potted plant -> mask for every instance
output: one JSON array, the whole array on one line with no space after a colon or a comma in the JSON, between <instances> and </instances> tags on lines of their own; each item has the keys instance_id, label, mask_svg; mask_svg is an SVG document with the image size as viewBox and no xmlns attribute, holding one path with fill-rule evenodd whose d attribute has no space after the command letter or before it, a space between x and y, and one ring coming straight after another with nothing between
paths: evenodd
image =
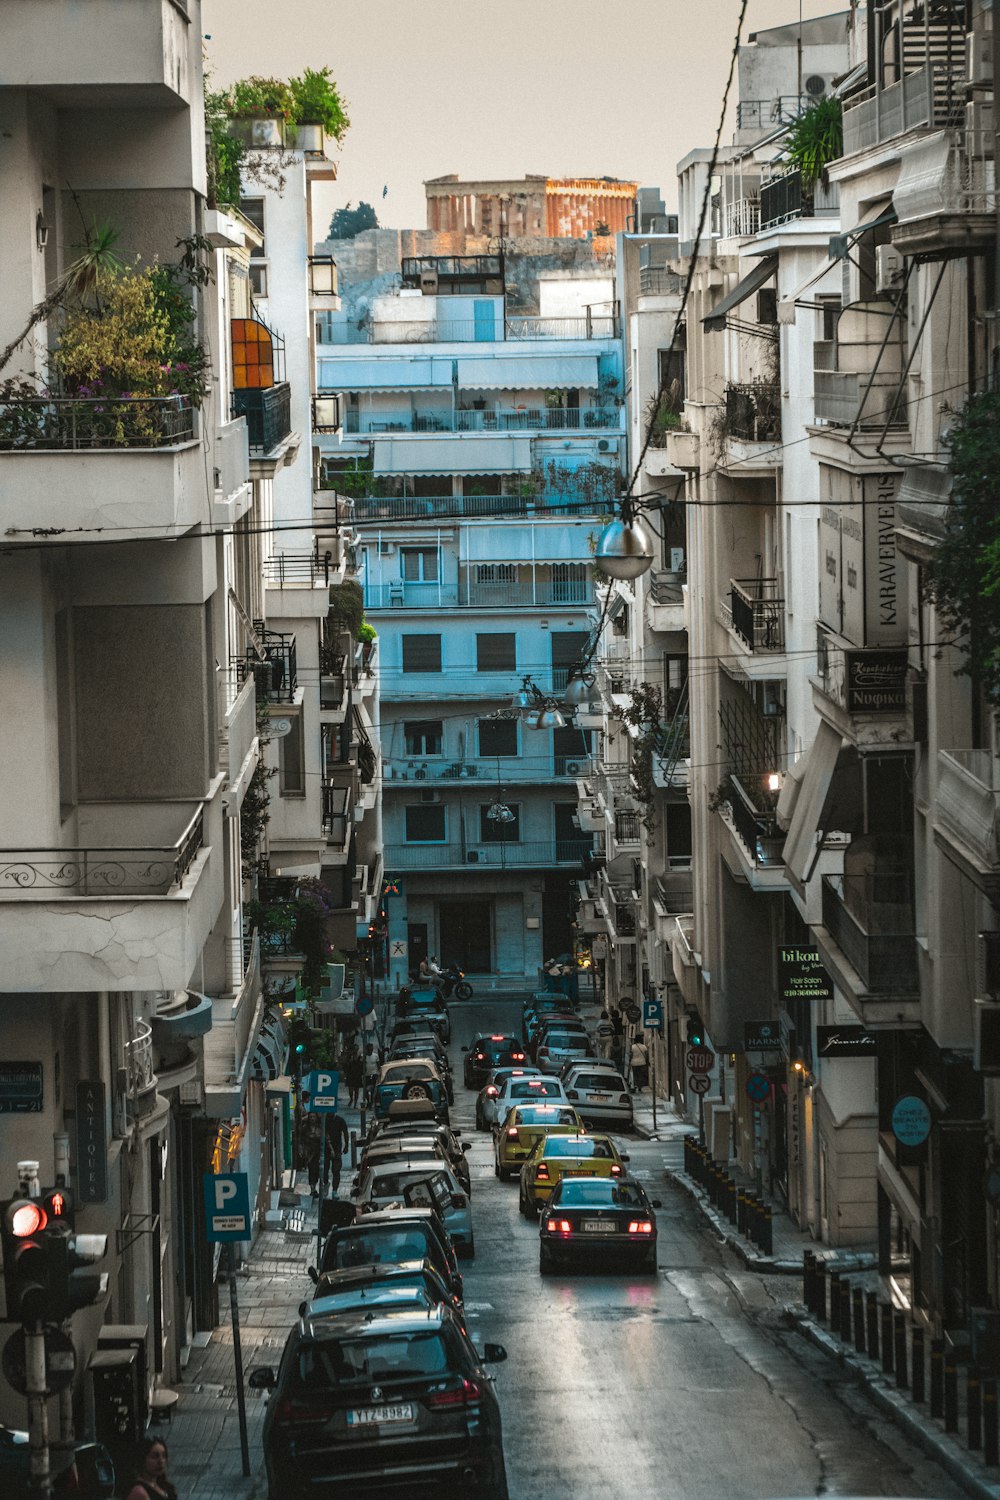
<instances>
[{"instance_id":1,"label":"potted plant","mask_svg":"<svg viewBox=\"0 0 1000 1500\"><path fill-rule=\"evenodd\" d=\"M255 148L281 146L294 136L295 103L290 85L280 80L255 75L237 82L223 95L222 103L231 124L247 145Z\"/></svg>"},{"instance_id":2,"label":"potted plant","mask_svg":"<svg viewBox=\"0 0 1000 1500\"><path fill-rule=\"evenodd\" d=\"M349 119L327 66L319 70L306 69L301 76L291 79L288 87L292 96L299 148L308 153L323 153L325 135L341 140L349 125Z\"/></svg>"},{"instance_id":3,"label":"potted plant","mask_svg":"<svg viewBox=\"0 0 1000 1500\"><path fill-rule=\"evenodd\" d=\"M811 200L816 183L821 180L825 185L827 166L843 154L843 131L841 99L831 95L823 98L799 115L790 127L785 143L784 156L792 168L800 173L803 196Z\"/></svg>"}]
</instances>

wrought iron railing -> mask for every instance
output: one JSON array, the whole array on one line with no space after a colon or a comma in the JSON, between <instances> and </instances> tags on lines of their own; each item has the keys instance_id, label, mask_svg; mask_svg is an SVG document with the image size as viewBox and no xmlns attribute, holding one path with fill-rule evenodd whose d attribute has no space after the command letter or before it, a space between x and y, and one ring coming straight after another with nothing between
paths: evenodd
<instances>
[{"instance_id":1,"label":"wrought iron railing","mask_svg":"<svg viewBox=\"0 0 1000 1500\"><path fill-rule=\"evenodd\" d=\"M808 189L804 188L800 172L796 170L762 184L760 192L760 229L768 229L797 218L836 214L839 207L839 191L835 183L825 187L820 179Z\"/></svg>"},{"instance_id":2,"label":"wrought iron railing","mask_svg":"<svg viewBox=\"0 0 1000 1500\"><path fill-rule=\"evenodd\" d=\"M97 398L66 396L7 399L0 401L0 451L65 451L147 449L173 446L193 439L195 406L190 396L108 396Z\"/></svg>"},{"instance_id":3,"label":"wrought iron railing","mask_svg":"<svg viewBox=\"0 0 1000 1500\"><path fill-rule=\"evenodd\" d=\"M759 866L781 866L784 837L777 823L775 810L761 810L735 774L729 777L729 793L726 804L729 809L733 826L753 862Z\"/></svg>"},{"instance_id":4,"label":"wrought iron railing","mask_svg":"<svg viewBox=\"0 0 1000 1500\"><path fill-rule=\"evenodd\" d=\"M290 385L285 381L267 388L234 390L232 394L232 416L246 416L250 452L263 455L273 451L291 433Z\"/></svg>"},{"instance_id":5,"label":"wrought iron railing","mask_svg":"<svg viewBox=\"0 0 1000 1500\"><path fill-rule=\"evenodd\" d=\"M332 842L341 845L346 841L349 814L350 791L348 787L327 782L322 785L322 827L324 835Z\"/></svg>"},{"instance_id":6,"label":"wrought iron railing","mask_svg":"<svg viewBox=\"0 0 1000 1500\"><path fill-rule=\"evenodd\" d=\"M137 1035L124 1045L124 1055L127 1098L132 1101L156 1088L157 1078L155 1072L152 1027L141 1018L136 1021Z\"/></svg>"},{"instance_id":7,"label":"wrought iron railing","mask_svg":"<svg viewBox=\"0 0 1000 1500\"><path fill-rule=\"evenodd\" d=\"M498 495L388 496L359 498L355 503L355 519L360 523L384 520L418 520L441 517L458 518L476 516L518 516L556 512L561 516L594 516L611 509L612 499L573 500L561 493L524 495Z\"/></svg>"},{"instance_id":8,"label":"wrought iron railing","mask_svg":"<svg viewBox=\"0 0 1000 1500\"><path fill-rule=\"evenodd\" d=\"M333 552L321 556L315 548L312 552L281 552L264 559L263 572L265 583L270 586L281 588L286 586L301 585L329 584L331 566L336 562Z\"/></svg>"},{"instance_id":9,"label":"wrought iron railing","mask_svg":"<svg viewBox=\"0 0 1000 1500\"><path fill-rule=\"evenodd\" d=\"M424 320L329 323L322 328L323 342L332 345L441 343L456 342L496 343L529 339L609 339L618 337L618 319L613 314L558 318L533 316L509 317L504 321L499 314L480 323L473 319L437 318Z\"/></svg>"},{"instance_id":10,"label":"wrought iron railing","mask_svg":"<svg viewBox=\"0 0 1000 1500\"><path fill-rule=\"evenodd\" d=\"M781 386L761 383L729 384L726 388L726 405L725 432L727 437L743 441L778 441L781 435Z\"/></svg>"},{"instance_id":11,"label":"wrought iron railing","mask_svg":"<svg viewBox=\"0 0 1000 1500\"><path fill-rule=\"evenodd\" d=\"M726 204L724 218L724 233L726 238L747 237L756 234L761 225L761 203L757 197L745 197Z\"/></svg>"},{"instance_id":12,"label":"wrought iron railing","mask_svg":"<svg viewBox=\"0 0 1000 1500\"><path fill-rule=\"evenodd\" d=\"M766 129L778 124L790 122L811 102L808 96L801 95L782 94L770 99L758 100L742 100L738 103L736 121L738 129Z\"/></svg>"},{"instance_id":13,"label":"wrought iron railing","mask_svg":"<svg viewBox=\"0 0 1000 1500\"><path fill-rule=\"evenodd\" d=\"M641 818L639 812L616 810L614 817L615 840L617 844L621 845L638 843L640 838Z\"/></svg>"},{"instance_id":14,"label":"wrought iron railing","mask_svg":"<svg viewBox=\"0 0 1000 1500\"><path fill-rule=\"evenodd\" d=\"M491 868L531 867L544 869L550 866L579 863L586 852L593 851L593 837L588 835L580 838L517 842L511 841L467 844L443 843L390 844L385 847L385 866L388 871L428 868L483 866Z\"/></svg>"},{"instance_id":15,"label":"wrought iron railing","mask_svg":"<svg viewBox=\"0 0 1000 1500\"><path fill-rule=\"evenodd\" d=\"M297 662L295 634L273 632L264 628L262 622L255 622L258 640L264 654L262 660L255 647L248 647L244 657L233 661L239 682L251 675L255 678L257 700L293 702L297 683Z\"/></svg>"},{"instance_id":16,"label":"wrought iron railing","mask_svg":"<svg viewBox=\"0 0 1000 1500\"><path fill-rule=\"evenodd\" d=\"M781 651L784 646L784 599L778 594L779 580L775 578L730 580L730 604L732 629L751 651Z\"/></svg>"},{"instance_id":17,"label":"wrought iron railing","mask_svg":"<svg viewBox=\"0 0 1000 1500\"><path fill-rule=\"evenodd\" d=\"M172 845L150 845L126 848L108 845L59 849L0 849L0 893L8 897L28 892L53 896L114 898L135 895L165 895L182 884L204 842L204 811L200 806L178 839Z\"/></svg>"},{"instance_id":18,"label":"wrought iron railing","mask_svg":"<svg viewBox=\"0 0 1000 1500\"><path fill-rule=\"evenodd\" d=\"M917 946L912 917L907 931L875 932L869 930L878 919L873 908L856 912L846 905L843 892L844 876L824 876L822 886L822 907L823 925L868 989L875 993L914 994L918 992Z\"/></svg>"}]
</instances>

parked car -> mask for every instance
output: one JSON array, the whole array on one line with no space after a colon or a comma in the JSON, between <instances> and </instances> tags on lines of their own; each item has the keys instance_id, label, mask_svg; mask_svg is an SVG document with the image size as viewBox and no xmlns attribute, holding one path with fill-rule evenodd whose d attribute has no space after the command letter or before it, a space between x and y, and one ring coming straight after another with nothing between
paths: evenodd
<instances>
[{"instance_id":1,"label":"parked car","mask_svg":"<svg viewBox=\"0 0 1000 1500\"><path fill-rule=\"evenodd\" d=\"M361 1157L358 1171L352 1181L352 1192L356 1193L359 1189L363 1173L376 1165L386 1163L417 1163L431 1165L438 1162L451 1167L444 1147L431 1135L416 1139L408 1138L377 1142L366 1148Z\"/></svg>"},{"instance_id":2,"label":"parked car","mask_svg":"<svg viewBox=\"0 0 1000 1500\"><path fill-rule=\"evenodd\" d=\"M546 1030L538 1042L535 1057L535 1062L541 1072L557 1075L565 1062L573 1058L585 1058L593 1056L593 1049L588 1035L584 1032L557 1030Z\"/></svg>"},{"instance_id":3,"label":"parked car","mask_svg":"<svg viewBox=\"0 0 1000 1500\"><path fill-rule=\"evenodd\" d=\"M451 1040L451 1026L447 1003L436 988L411 989L405 986L399 993L396 1008L397 1019L419 1019L426 1023L440 1036L445 1045Z\"/></svg>"},{"instance_id":4,"label":"parked car","mask_svg":"<svg viewBox=\"0 0 1000 1500\"><path fill-rule=\"evenodd\" d=\"M575 1017L559 1015L541 1017L538 1024L532 1028L530 1039L527 1044L527 1049L533 1060L536 1060L538 1049L550 1031L557 1031L565 1033L577 1033L585 1037L590 1037L584 1022Z\"/></svg>"},{"instance_id":5,"label":"parked car","mask_svg":"<svg viewBox=\"0 0 1000 1500\"><path fill-rule=\"evenodd\" d=\"M624 1178L600 1177L561 1178L540 1216L539 1273L548 1275L557 1265L577 1263L624 1264L657 1274L657 1230L654 1209L660 1201L651 1202L639 1182Z\"/></svg>"},{"instance_id":6,"label":"parked car","mask_svg":"<svg viewBox=\"0 0 1000 1500\"><path fill-rule=\"evenodd\" d=\"M593 1072L600 1071L606 1071L611 1073L620 1074L620 1068L613 1060L601 1058L591 1058L585 1059L571 1058L561 1067L559 1076L568 1089L572 1084L572 1077L574 1073L581 1071Z\"/></svg>"},{"instance_id":7,"label":"parked car","mask_svg":"<svg viewBox=\"0 0 1000 1500\"><path fill-rule=\"evenodd\" d=\"M397 1161L378 1161L363 1170L353 1199L361 1213L388 1208L394 1204L410 1207L428 1207L438 1213L459 1255L471 1258L475 1253L471 1206L469 1196L447 1164L424 1158L402 1158Z\"/></svg>"},{"instance_id":8,"label":"parked car","mask_svg":"<svg viewBox=\"0 0 1000 1500\"><path fill-rule=\"evenodd\" d=\"M385 1117L392 1103L401 1098L409 1101L427 1099L448 1118L447 1086L433 1061L423 1058L385 1063L380 1071L374 1089L374 1112L377 1118Z\"/></svg>"},{"instance_id":9,"label":"parked car","mask_svg":"<svg viewBox=\"0 0 1000 1500\"><path fill-rule=\"evenodd\" d=\"M477 1035L468 1047L462 1049L466 1053L464 1063L464 1082L467 1089L481 1089L494 1068L506 1065L514 1066L527 1061L523 1043L513 1034L490 1033Z\"/></svg>"},{"instance_id":10,"label":"parked car","mask_svg":"<svg viewBox=\"0 0 1000 1500\"><path fill-rule=\"evenodd\" d=\"M444 1303L453 1307L464 1322L462 1303L430 1259L426 1258L395 1263L354 1267L320 1276L315 1286L312 1301L300 1307L300 1315L315 1319L350 1312L435 1306Z\"/></svg>"},{"instance_id":11,"label":"parked car","mask_svg":"<svg viewBox=\"0 0 1000 1500\"><path fill-rule=\"evenodd\" d=\"M439 1216L430 1209L411 1208L368 1214L354 1224L332 1231L324 1243L318 1271L310 1267L310 1277L315 1283L319 1276L351 1267L380 1265L427 1258L459 1299L463 1294L462 1278L458 1269L455 1248Z\"/></svg>"},{"instance_id":12,"label":"parked car","mask_svg":"<svg viewBox=\"0 0 1000 1500\"><path fill-rule=\"evenodd\" d=\"M538 1140L521 1170L520 1179L519 1210L526 1217L535 1219L562 1177L624 1176L628 1155L620 1151L608 1135L570 1135L548 1134Z\"/></svg>"},{"instance_id":13,"label":"parked car","mask_svg":"<svg viewBox=\"0 0 1000 1500\"><path fill-rule=\"evenodd\" d=\"M516 1105L509 1110L494 1134L494 1163L496 1176L505 1181L518 1172L539 1138L547 1134L582 1134L586 1128L575 1108L557 1103Z\"/></svg>"},{"instance_id":14,"label":"parked car","mask_svg":"<svg viewBox=\"0 0 1000 1500\"><path fill-rule=\"evenodd\" d=\"M109 1500L116 1492L115 1465L107 1448L102 1443L82 1441L75 1443L71 1450L50 1447L52 1495L58 1500L66 1496L76 1500ZM30 1458L29 1435L27 1431L0 1426L0 1492L5 1500L27 1500L36 1493L30 1486Z\"/></svg>"},{"instance_id":15,"label":"parked car","mask_svg":"<svg viewBox=\"0 0 1000 1500\"><path fill-rule=\"evenodd\" d=\"M447 1053L441 1044L433 1046L429 1037L401 1038L391 1045L386 1061L400 1061L426 1057L433 1062L444 1083L447 1098L449 1105L454 1102L454 1084L450 1062Z\"/></svg>"},{"instance_id":16,"label":"parked car","mask_svg":"<svg viewBox=\"0 0 1000 1500\"><path fill-rule=\"evenodd\" d=\"M472 1187L466 1152L468 1148L449 1126L439 1124L433 1120L393 1123L387 1122L376 1122L365 1149L391 1142L415 1142L425 1139L436 1139L443 1149L450 1164L467 1192Z\"/></svg>"},{"instance_id":17,"label":"parked car","mask_svg":"<svg viewBox=\"0 0 1000 1500\"><path fill-rule=\"evenodd\" d=\"M627 1086L621 1074L604 1069L594 1070L589 1069L573 1070L566 1084L567 1096L573 1103L588 1126L616 1127L631 1129L633 1122L633 1102Z\"/></svg>"},{"instance_id":18,"label":"parked car","mask_svg":"<svg viewBox=\"0 0 1000 1500\"><path fill-rule=\"evenodd\" d=\"M412 1496L419 1487L435 1494L467 1492L507 1500L499 1402L483 1364L507 1358L501 1345L487 1345L480 1356L451 1309L441 1305L428 1310L300 1321L289 1334L279 1367L257 1366L249 1375L250 1388L272 1391L264 1418L263 1443L269 1493L273 1500L312 1500L317 1494L354 1496L389 1489Z\"/></svg>"},{"instance_id":19,"label":"parked car","mask_svg":"<svg viewBox=\"0 0 1000 1500\"><path fill-rule=\"evenodd\" d=\"M564 1004L560 1005L554 1005L548 1006L531 1006L525 1009L522 1020L522 1034L526 1043L530 1043L540 1027L548 1020L554 1018L559 1018L571 1023L580 1021L577 1013L566 1008Z\"/></svg>"},{"instance_id":20,"label":"parked car","mask_svg":"<svg viewBox=\"0 0 1000 1500\"><path fill-rule=\"evenodd\" d=\"M517 1078L539 1076L539 1070L533 1066L513 1066L494 1069L477 1097L476 1108L476 1128L480 1130L492 1129L497 1122L497 1112L496 1103L504 1083L510 1078Z\"/></svg>"}]
</instances>

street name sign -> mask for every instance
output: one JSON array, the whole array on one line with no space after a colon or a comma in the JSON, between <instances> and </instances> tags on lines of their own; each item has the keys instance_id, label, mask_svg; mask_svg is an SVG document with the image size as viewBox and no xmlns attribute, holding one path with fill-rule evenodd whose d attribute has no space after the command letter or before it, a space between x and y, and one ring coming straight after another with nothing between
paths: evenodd
<instances>
[{"instance_id":1,"label":"street name sign","mask_svg":"<svg viewBox=\"0 0 1000 1500\"><path fill-rule=\"evenodd\" d=\"M246 1173L204 1174L203 1183L207 1241L214 1243L229 1243L251 1239L251 1209L248 1177Z\"/></svg>"}]
</instances>

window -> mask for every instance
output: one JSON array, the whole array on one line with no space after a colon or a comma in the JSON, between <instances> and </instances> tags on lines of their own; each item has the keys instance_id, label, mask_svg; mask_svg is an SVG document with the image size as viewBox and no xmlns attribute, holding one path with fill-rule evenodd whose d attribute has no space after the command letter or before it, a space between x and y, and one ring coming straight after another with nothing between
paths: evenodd
<instances>
[{"instance_id":1,"label":"window","mask_svg":"<svg viewBox=\"0 0 1000 1500\"><path fill-rule=\"evenodd\" d=\"M405 836L408 843L444 843L446 838L445 826L445 808L440 805L409 805L405 809Z\"/></svg>"},{"instance_id":2,"label":"window","mask_svg":"<svg viewBox=\"0 0 1000 1500\"><path fill-rule=\"evenodd\" d=\"M517 581L517 572L515 564L492 563L488 564L478 564L476 568L476 581L481 584L508 583L513 583Z\"/></svg>"},{"instance_id":3,"label":"window","mask_svg":"<svg viewBox=\"0 0 1000 1500\"><path fill-rule=\"evenodd\" d=\"M402 639L402 669L404 673L439 673L442 669L441 634L403 634Z\"/></svg>"},{"instance_id":4,"label":"window","mask_svg":"<svg viewBox=\"0 0 1000 1500\"><path fill-rule=\"evenodd\" d=\"M691 865L692 845L691 808L687 803L667 804L666 811L666 838L668 863L669 869L687 869Z\"/></svg>"},{"instance_id":5,"label":"window","mask_svg":"<svg viewBox=\"0 0 1000 1500\"><path fill-rule=\"evenodd\" d=\"M249 270L249 277L252 295L257 298L264 298L268 296L267 283L267 266L262 263L255 264L251 263Z\"/></svg>"},{"instance_id":6,"label":"window","mask_svg":"<svg viewBox=\"0 0 1000 1500\"><path fill-rule=\"evenodd\" d=\"M480 806L480 839L481 843L506 842L518 842L520 838L520 805L508 803L499 795L494 803ZM489 811L496 805L502 805L513 815L511 821L489 818Z\"/></svg>"},{"instance_id":7,"label":"window","mask_svg":"<svg viewBox=\"0 0 1000 1500\"><path fill-rule=\"evenodd\" d=\"M279 752L279 788L281 796L305 796L304 750L301 713L293 713L288 716L292 727L278 742Z\"/></svg>"},{"instance_id":8,"label":"window","mask_svg":"<svg viewBox=\"0 0 1000 1500\"><path fill-rule=\"evenodd\" d=\"M515 757L518 753L518 726L516 720L504 720L482 719L478 721L479 755L483 757Z\"/></svg>"},{"instance_id":9,"label":"window","mask_svg":"<svg viewBox=\"0 0 1000 1500\"><path fill-rule=\"evenodd\" d=\"M477 633L477 671L484 672L516 671L516 633Z\"/></svg>"},{"instance_id":10,"label":"window","mask_svg":"<svg viewBox=\"0 0 1000 1500\"><path fill-rule=\"evenodd\" d=\"M404 723L404 733L405 755L410 756L437 756L442 754L443 742L443 721L411 721Z\"/></svg>"},{"instance_id":11,"label":"window","mask_svg":"<svg viewBox=\"0 0 1000 1500\"><path fill-rule=\"evenodd\" d=\"M243 198L240 203L241 212L260 232L263 237L265 227L263 198ZM266 257L266 248L264 244L259 247L254 246L251 250L251 259L260 259Z\"/></svg>"},{"instance_id":12,"label":"window","mask_svg":"<svg viewBox=\"0 0 1000 1500\"><path fill-rule=\"evenodd\" d=\"M674 412L680 412L684 403L685 395L686 330L683 324L678 327L673 350L665 349L658 350L658 372L660 389L664 392L664 409Z\"/></svg>"},{"instance_id":13,"label":"window","mask_svg":"<svg viewBox=\"0 0 1000 1500\"><path fill-rule=\"evenodd\" d=\"M436 548L401 548L401 573L405 582L437 582L439 577L438 564L438 554Z\"/></svg>"}]
</instances>

